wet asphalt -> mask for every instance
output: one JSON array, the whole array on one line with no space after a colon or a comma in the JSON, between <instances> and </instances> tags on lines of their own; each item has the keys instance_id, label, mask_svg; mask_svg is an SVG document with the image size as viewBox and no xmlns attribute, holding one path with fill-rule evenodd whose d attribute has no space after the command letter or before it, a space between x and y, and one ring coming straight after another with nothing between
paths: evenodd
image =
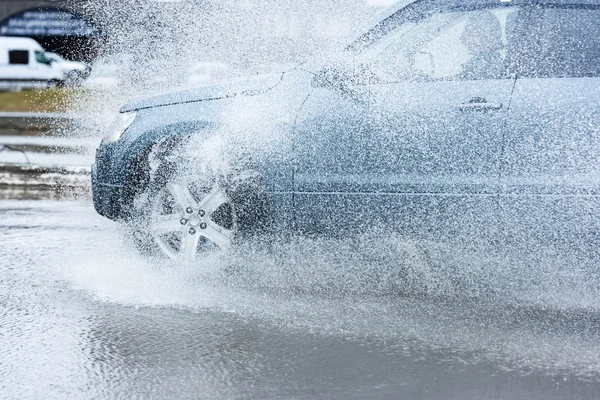
<instances>
[{"instance_id":1,"label":"wet asphalt","mask_svg":"<svg viewBox=\"0 0 600 400\"><path fill-rule=\"evenodd\" d=\"M255 276L291 273L289 268L277 269L280 257L241 251L234 260L212 257L196 265L170 265L141 258L124 238L126 230L96 214L89 200L33 200L21 195L18 200L6 195L0 204L0 398L9 399L598 399L600 390L600 311L591 306L562 308L502 301L481 296L474 298L447 298L377 295L376 291L311 291L308 282L304 290L287 288L285 276L270 287ZM314 277L331 267L315 260L303 267ZM252 272L229 267L233 264L251 266ZM255 284L239 283L251 275ZM345 272L336 274L342 288Z\"/></svg>"}]
</instances>

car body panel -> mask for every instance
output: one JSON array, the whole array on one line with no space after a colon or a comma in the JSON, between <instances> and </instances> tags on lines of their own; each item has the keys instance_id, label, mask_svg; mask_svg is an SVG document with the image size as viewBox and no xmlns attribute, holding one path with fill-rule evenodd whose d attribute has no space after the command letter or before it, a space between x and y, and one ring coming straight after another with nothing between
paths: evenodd
<instances>
[{"instance_id":1,"label":"car body panel","mask_svg":"<svg viewBox=\"0 0 600 400\"><path fill-rule=\"evenodd\" d=\"M207 85L191 90L174 92L139 100L125 105L121 108L121 112L128 112L148 108L160 107L201 101L216 100L235 97L239 95L246 96L250 96L260 94L266 92L271 89L280 82L283 74L269 74L267 75L259 75L252 77L242 79L238 79L227 82Z\"/></svg>"},{"instance_id":2,"label":"car body panel","mask_svg":"<svg viewBox=\"0 0 600 400\"><path fill-rule=\"evenodd\" d=\"M340 229L361 231L375 227L391 231L412 232L431 229L431 225L419 216L427 217L415 210L422 209L433 211L439 220L448 223L454 235L488 232L498 206L497 199L501 189L500 163L504 130L516 77L508 71L499 79L468 80L464 79L410 80L388 78L390 74L379 74L378 68L388 69L389 63L379 67L380 54L368 60L376 65L370 69L377 76L386 76L377 83L350 83L344 87L317 88L308 99L299 119L296 150L299 160L294 177L298 228L302 230L316 229L330 233ZM523 19L512 25L511 39L517 38ZM410 218L398 218L398 212L410 207ZM442 224L438 224L437 233L449 232Z\"/></svg>"},{"instance_id":3,"label":"car body panel","mask_svg":"<svg viewBox=\"0 0 600 400\"><path fill-rule=\"evenodd\" d=\"M97 151L94 176L95 187L102 188L114 201L115 205L110 207L103 202L97 201L100 213L115 219L124 217L122 204L124 193L123 188L131 177L136 158L163 140L175 137L192 138L196 143L211 137L224 137L225 152L232 159L238 156L251 157L253 165L263 173L274 208L282 215L281 224L291 221L293 161L290 136L294 122L294 117L310 90L311 74L299 70L294 74L277 75L278 84L269 88L269 96L256 92L241 94L243 90L236 91L239 97L205 101L196 100L153 108L138 107L156 99L123 107L127 110L137 109L136 118L119 140L113 143L105 138ZM244 115L252 121L261 121L261 125L254 124L254 131L248 132L248 124L240 122ZM203 88L195 91L194 99L209 98L214 92L205 92ZM256 88L256 80L251 78L250 83L245 82L239 87L245 90L251 87ZM304 93L296 91L297 96L289 96L289 90L296 87L306 87ZM234 88L231 82L227 87ZM269 78L271 83L276 80Z\"/></svg>"},{"instance_id":4,"label":"car body panel","mask_svg":"<svg viewBox=\"0 0 600 400\"><path fill-rule=\"evenodd\" d=\"M563 248L579 247L582 251L587 248L587 256L596 254L600 241L600 78L595 78L524 78L517 81L514 94L512 114L506 129L507 136L502 176L505 182L499 215L503 226L504 240L510 243L529 246L552 243Z\"/></svg>"},{"instance_id":5,"label":"car body panel","mask_svg":"<svg viewBox=\"0 0 600 400\"><path fill-rule=\"evenodd\" d=\"M539 41L527 41L519 61L520 69L513 96L510 116L505 131L502 172L504 187L500 201L499 220L503 234L501 239L504 243L533 250L542 247L552 247L571 252L578 252L581 259L596 260L600 243L600 77L597 22L600 15L600 3L588 1L539 1L540 5L531 15L526 36L538 37Z\"/></svg>"}]
</instances>

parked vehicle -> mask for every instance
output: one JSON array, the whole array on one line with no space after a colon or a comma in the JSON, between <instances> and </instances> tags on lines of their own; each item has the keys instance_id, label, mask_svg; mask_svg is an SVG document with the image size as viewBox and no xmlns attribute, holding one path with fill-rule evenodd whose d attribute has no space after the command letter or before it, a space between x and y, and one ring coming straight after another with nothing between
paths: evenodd
<instances>
[{"instance_id":1,"label":"parked vehicle","mask_svg":"<svg viewBox=\"0 0 600 400\"><path fill-rule=\"evenodd\" d=\"M100 214L129 224L137 243L172 258L192 259L211 246L225 249L245 232L282 231L336 235L389 234L484 249L513 248L533 249L540 245L582 251L597 260L600 226L600 29L600 1L566 0L508 1L420 0L395 10L350 44L340 56L324 64L312 61L288 72L148 98L124 106L113 129L98 149L92 177L94 204ZM174 173L214 156L189 143L224 143L231 167L224 172Z\"/></svg>"},{"instance_id":2,"label":"parked vehicle","mask_svg":"<svg viewBox=\"0 0 600 400\"><path fill-rule=\"evenodd\" d=\"M0 89L18 90L23 89L38 88L42 88L62 83L64 79L62 70L53 65L52 61L48 57L41 45L31 38L11 37L0 37Z\"/></svg>"},{"instance_id":3,"label":"parked vehicle","mask_svg":"<svg viewBox=\"0 0 600 400\"><path fill-rule=\"evenodd\" d=\"M65 79L65 84L72 86L79 86L83 80L84 80L90 75L91 67L83 62L73 61L66 60L66 59L57 53L47 52L46 55L53 64L53 66L61 70Z\"/></svg>"}]
</instances>

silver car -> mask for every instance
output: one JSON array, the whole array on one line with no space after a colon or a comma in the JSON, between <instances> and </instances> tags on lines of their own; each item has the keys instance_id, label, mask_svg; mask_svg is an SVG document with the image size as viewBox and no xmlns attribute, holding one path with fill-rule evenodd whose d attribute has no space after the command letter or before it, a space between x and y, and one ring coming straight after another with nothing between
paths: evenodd
<instances>
[{"instance_id":1,"label":"silver car","mask_svg":"<svg viewBox=\"0 0 600 400\"><path fill-rule=\"evenodd\" d=\"M402 237L488 251L523 249L532 253L567 251L596 263L600 223L600 22L600 1L566 0L420 0L392 12L328 62L310 62L282 74L262 76L145 99L125 106L111 135L101 144L93 170L94 205L100 214L128 223L136 243L171 258L191 259L210 248L226 249L249 232L283 232L335 235L398 235ZM216 171L202 167L190 173L189 166L199 166L219 152L227 156L229 168Z\"/></svg>"}]
</instances>

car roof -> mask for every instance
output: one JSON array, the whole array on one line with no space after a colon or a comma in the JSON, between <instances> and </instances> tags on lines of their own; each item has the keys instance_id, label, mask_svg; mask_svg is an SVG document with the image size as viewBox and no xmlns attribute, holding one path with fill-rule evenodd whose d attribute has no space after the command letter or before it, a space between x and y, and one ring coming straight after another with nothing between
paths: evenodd
<instances>
[{"instance_id":1,"label":"car roof","mask_svg":"<svg viewBox=\"0 0 600 400\"><path fill-rule=\"evenodd\" d=\"M465 5L485 4L502 3L517 3L521 4L525 3L532 4L546 4L569 5L600 5L600 0L435 0L435 4L448 5L454 5L458 6ZM394 12L406 7L409 4L428 1L429 0L399 0L385 10L391 14Z\"/></svg>"},{"instance_id":2,"label":"car roof","mask_svg":"<svg viewBox=\"0 0 600 400\"><path fill-rule=\"evenodd\" d=\"M481 5L498 3L511 4L530 4L581 5L600 6L600 0L437 0L433 1L429 0L398 0L398 1L375 15L370 24L371 27L410 5L410 4L422 2L431 2L441 6L471 7L474 5L481 4Z\"/></svg>"},{"instance_id":3,"label":"car roof","mask_svg":"<svg viewBox=\"0 0 600 400\"><path fill-rule=\"evenodd\" d=\"M437 5L446 6L467 7L471 7L475 5L480 5L497 4L502 3L506 5L513 4L532 4L565 5L584 6L588 5L593 6L600 6L600 0L434 0L399 0L399 1L380 12L376 17L381 21L388 17L405 8L409 5L414 3L427 2L435 3Z\"/></svg>"},{"instance_id":4,"label":"car roof","mask_svg":"<svg viewBox=\"0 0 600 400\"><path fill-rule=\"evenodd\" d=\"M600 0L399 0L398 2L378 13L366 24L362 26L361 30L356 30L352 36L351 44L345 49L358 49L362 47L361 43L366 37L370 36L371 32L387 24L387 21L393 20L396 14L406 9L411 8L419 3L434 5L441 8L447 7L459 9L468 9L498 5L508 6L513 5L544 5L586 7L600 8ZM368 39L363 43L369 43Z\"/></svg>"}]
</instances>

